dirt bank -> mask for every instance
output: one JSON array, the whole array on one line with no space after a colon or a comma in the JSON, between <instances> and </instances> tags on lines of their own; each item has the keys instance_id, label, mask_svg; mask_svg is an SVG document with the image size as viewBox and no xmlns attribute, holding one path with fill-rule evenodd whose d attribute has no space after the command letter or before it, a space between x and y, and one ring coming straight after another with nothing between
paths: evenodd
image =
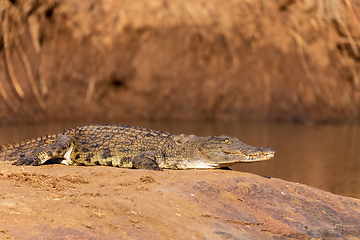
<instances>
[{"instance_id":1,"label":"dirt bank","mask_svg":"<svg viewBox=\"0 0 360 240\"><path fill-rule=\"evenodd\" d=\"M2 0L0 8L1 18L0 45L0 123L33 122L90 119L102 120L111 119L165 119L188 120L200 119L217 120L273 120L311 122L327 122L354 121L359 119L359 36L359 5L346 1L335 0L331 1L222 1L218 0L174 1L147 0L134 2L105 0L95 1L46 1Z\"/></svg>"},{"instance_id":2,"label":"dirt bank","mask_svg":"<svg viewBox=\"0 0 360 240\"><path fill-rule=\"evenodd\" d=\"M308 186L241 172L216 170L186 170L180 171L168 170L160 172L144 170L125 169L110 167L75 167L59 165L47 165L36 167L27 166L21 167L13 166L8 162L0 162L0 239L7 239L222 239L278 239L282 237L300 239L347 238L351 239L360 238L360 223L359 200L340 196Z\"/></svg>"}]
</instances>

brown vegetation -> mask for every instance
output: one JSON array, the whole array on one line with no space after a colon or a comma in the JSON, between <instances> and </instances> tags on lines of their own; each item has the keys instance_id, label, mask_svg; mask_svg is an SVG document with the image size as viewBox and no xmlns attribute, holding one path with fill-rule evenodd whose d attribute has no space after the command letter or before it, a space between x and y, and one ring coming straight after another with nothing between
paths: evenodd
<instances>
[{"instance_id":1,"label":"brown vegetation","mask_svg":"<svg viewBox=\"0 0 360 240\"><path fill-rule=\"evenodd\" d=\"M0 9L1 24L0 35L0 119L2 123L17 122L31 122L88 119L113 119L126 118L196 120L268 120L329 122L359 120L359 93L360 46L359 4L350 0L312 1L303 0L251 1L237 0L231 1L209 0L183 1L162 1L158 0L128 1L101 0L97 1L47 1L1 0Z\"/></svg>"}]
</instances>

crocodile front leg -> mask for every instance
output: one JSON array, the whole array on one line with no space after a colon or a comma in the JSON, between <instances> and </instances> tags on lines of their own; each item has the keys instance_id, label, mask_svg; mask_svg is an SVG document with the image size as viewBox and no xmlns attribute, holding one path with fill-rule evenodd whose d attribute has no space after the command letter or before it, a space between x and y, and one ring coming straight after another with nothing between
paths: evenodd
<instances>
[{"instance_id":1,"label":"crocodile front leg","mask_svg":"<svg viewBox=\"0 0 360 240\"><path fill-rule=\"evenodd\" d=\"M54 143L41 147L37 148L31 152L27 152L21 155L19 159L12 164L15 165L34 165L32 166L40 165L51 159L57 158L61 158L65 159L61 162L70 165L72 164L72 160L70 158L70 154L72 150L74 145L73 141L70 136L66 135L59 135Z\"/></svg>"},{"instance_id":2,"label":"crocodile front leg","mask_svg":"<svg viewBox=\"0 0 360 240\"><path fill-rule=\"evenodd\" d=\"M159 166L156 161L157 155L156 157L157 153L154 151L148 151L141 153L134 157L134 158L132 161L133 168L140 169L146 169L160 171L162 170Z\"/></svg>"}]
</instances>

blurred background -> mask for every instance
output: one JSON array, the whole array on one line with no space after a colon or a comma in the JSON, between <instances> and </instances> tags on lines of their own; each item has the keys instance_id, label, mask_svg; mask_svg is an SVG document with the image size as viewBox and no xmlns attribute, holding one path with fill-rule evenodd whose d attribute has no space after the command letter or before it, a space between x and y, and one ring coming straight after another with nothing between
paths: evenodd
<instances>
[{"instance_id":1,"label":"blurred background","mask_svg":"<svg viewBox=\"0 0 360 240\"><path fill-rule=\"evenodd\" d=\"M109 123L138 125L171 132L204 135L229 135L255 146L270 145L278 151L274 160L260 163L236 165L233 169L307 184L339 194L360 198L359 116L360 104L360 27L359 20L360 2L353 0L236 0L229 1L211 0L139 0L135 1L117 0L90 0L86 1L58 0L0 0L0 138L0 145L53 132L59 132L67 128L90 123Z\"/></svg>"}]
</instances>

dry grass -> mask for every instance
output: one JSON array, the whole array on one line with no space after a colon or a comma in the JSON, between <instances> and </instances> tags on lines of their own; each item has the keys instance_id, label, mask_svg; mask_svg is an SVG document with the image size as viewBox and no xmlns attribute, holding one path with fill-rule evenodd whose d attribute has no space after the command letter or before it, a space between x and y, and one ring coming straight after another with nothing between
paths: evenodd
<instances>
[{"instance_id":1,"label":"dry grass","mask_svg":"<svg viewBox=\"0 0 360 240\"><path fill-rule=\"evenodd\" d=\"M34 114L44 121L56 119L52 115L60 110L65 119L78 114L99 114L96 105L103 110L105 104L110 116L126 116L156 119L267 119L311 121L324 121L357 119L360 101L357 65L360 41L359 6L356 2L348 0L286 1L251 1L239 0L230 2L197 0L193 1L173 1L166 3L157 0L132 2L107 0L95 1L43 1L37 5L33 2L17 0L15 4L7 0L0 8L3 18L0 31L0 52L3 56L6 78L0 82L0 93L7 108L0 106L0 116L11 119L23 114L25 121L37 121L28 115ZM333 61L338 61L339 76L349 80L342 82L335 79L319 80L322 71L331 70ZM286 73L291 67L303 78ZM268 48L270 56L264 56L261 52ZM30 103L36 103L32 109L24 111ZM119 105L129 107L122 110L118 110ZM327 46L317 44L322 41L326 41ZM256 98L259 92L264 98ZM279 66L270 66L279 61ZM277 50L284 56L279 58ZM198 83L188 82L191 78ZM111 98L112 90L116 96ZM294 93L284 90L293 89ZM194 93L187 89L191 85L191 89Z\"/></svg>"}]
</instances>

